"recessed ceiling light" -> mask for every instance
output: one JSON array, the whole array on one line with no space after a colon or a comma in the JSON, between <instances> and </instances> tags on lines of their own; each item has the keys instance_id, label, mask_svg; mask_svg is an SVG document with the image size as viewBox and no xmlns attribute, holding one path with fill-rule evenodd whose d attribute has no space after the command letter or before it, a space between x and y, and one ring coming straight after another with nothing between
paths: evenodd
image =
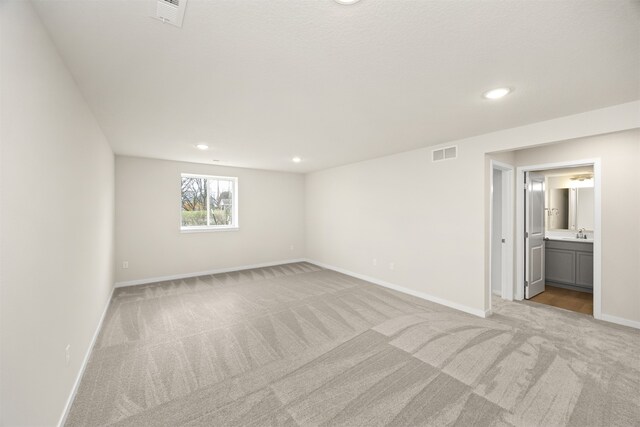
<instances>
[{"instance_id":1,"label":"recessed ceiling light","mask_svg":"<svg viewBox=\"0 0 640 427\"><path fill-rule=\"evenodd\" d=\"M200 150L208 150L209 148L208 144L200 143L196 145L196 149L197 148Z\"/></svg>"},{"instance_id":2,"label":"recessed ceiling light","mask_svg":"<svg viewBox=\"0 0 640 427\"><path fill-rule=\"evenodd\" d=\"M297 157L293 157L292 160L295 163L299 163L303 160L301 158L296 156Z\"/></svg>"},{"instance_id":3,"label":"recessed ceiling light","mask_svg":"<svg viewBox=\"0 0 640 427\"><path fill-rule=\"evenodd\" d=\"M351 5L356 3L361 0L335 0L337 4L338 3L344 5Z\"/></svg>"},{"instance_id":4,"label":"recessed ceiling light","mask_svg":"<svg viewBox=\"0 0 640 427\"><path fill-rule=\"evenodd\" d=\"M494 100L492 99L497 99L501 98L505 96L511 92L511 88L495 88L497 89L490 90L484 93L483 96L484 98Z\"/></svg>"}]
</instances>

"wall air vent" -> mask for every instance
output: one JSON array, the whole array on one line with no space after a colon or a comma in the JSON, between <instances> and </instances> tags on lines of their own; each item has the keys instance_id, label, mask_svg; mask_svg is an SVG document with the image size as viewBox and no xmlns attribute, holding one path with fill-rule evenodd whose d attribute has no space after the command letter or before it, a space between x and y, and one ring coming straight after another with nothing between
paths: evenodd
<instances>
[{"instance_id":1,"label":"wall air vent","mask_svg":"<svg viewBox=\"0 0 640 427\"><path fill-rule=\"evenodd\" d=\"M182 26L187 0L150 0L150 13L152 17L165 23L180 27Z\"/></svg>"},{"instance_id":2,"label":"wall air vent","mask_svg":"<svg viewBox=\"0 0 640 427\"><path fill-rule=\"evenodd\" d=\"M439 161L454 159L457 157L457 146L453 146L449 147L438 149L432 151L432 161L436 162Z\"/></svg>"}]
</instances>

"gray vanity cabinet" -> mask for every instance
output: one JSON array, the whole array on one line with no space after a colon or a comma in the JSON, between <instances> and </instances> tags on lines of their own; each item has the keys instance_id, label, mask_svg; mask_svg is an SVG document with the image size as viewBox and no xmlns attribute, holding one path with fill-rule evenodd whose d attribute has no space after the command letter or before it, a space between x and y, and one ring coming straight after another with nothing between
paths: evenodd
<instances>
[{"instance_id":1,"label":"gray vanity cabinet","mask_svg":"<svg viewBox=\"0 0 640 427\"><path fill-rule=\"evenodd\" d=\"M547 282L551 282L572 289L591 292L593 288L593 244L580 242L547 240L545 243L545 277Z\"/></svg>"},{"instance_id":2,"label":"gray vanity cabinet","mask_svg":"<svg viewBox=\"0 0 640 427\"><path fill-rule=\"evenodd\" d=\"M545 272L546 280L559 283L575 284L575 274L576 252L571 250L559 249L550 248L549 241L546 242L545 267Z\"/></svg>"},{"instance_id":3,"label":"gray vanity cabinet","mask_svg":"<svg viewBox=\"0 0 640 427\"><path fill-rule=\"evenodd\" d=\"M593 253L576 252L576 286L584 286L593 289Z\"/></svg>"}]
</instances>

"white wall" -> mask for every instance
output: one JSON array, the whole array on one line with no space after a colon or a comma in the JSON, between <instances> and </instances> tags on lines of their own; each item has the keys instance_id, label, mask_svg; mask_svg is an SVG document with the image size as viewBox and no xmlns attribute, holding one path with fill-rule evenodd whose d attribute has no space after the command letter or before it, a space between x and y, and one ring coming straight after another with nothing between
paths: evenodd
<instances>
[{"instance_id":1,"label":"white wall","mask_svg":"<svg viewBox=\"0 0 640 427\"><path fill-rule=\"evenodd\" d=\"M55 425L60 418L111 292L113 281L113 257L114 179L113 154L87 106L29 3L20 1L4 1L0 3L1 25L1 221L1 421L2 425ZM70 365L65 363L65 346L71 344Z\"/></svg>"},{"instance_id":2,"label":"white wall","mask_svg":"<svg viewBox=\"0 0 640 427\"><path fill-rule=\"evenodd\" d=\"M116 280L119 284L168 276L183 275L220 269L283 261L302 258L305 252L304 175L297 174L130 157L116 156ZM239 231L180 233L180 173L190 173L238 177L239 197ZM128 261L129 269L122 269L122 261Z\"/></svg>"},{"instance_id":3,"label":"white wall","mask_svg":"<svg viewBox=\"0 0 640 427\"><path fill-rule=\"evenodd\" d=\"M515 151L516 166L525 166L566 161L597 158L601 158L602 212L602 314L640 322L640 251L640 129L578 139L542 147Z\"/></svg>"},{"instance_id":4,"label":"white wall","mask_svg":"<svg viewBox=\"0 0 640 427\"><path fill-rule=\"evenodd\" d=\"M307 252L310 259L453 302L474 311L484 311L484 269L483 156L476 156L461 147L458 160L431 163L429 149L417 150L314 173L307 175ZM389 269L389 263L394 263L394 270ZM375 267L372 262L374 258L378 261Z\"/></svg>"},{"instance_id":5,"label":"white wall","mask_svg":"<svg viewBox=\"0 0 640 427\"><path fill-rule=\"evenodd\" d=\"M621 105L470 138L446 144L458 144L460 156L456 160L433 163L429 160L432 147L312 173L307 176L307 254L310 259L445 300L476 313L489 310L489 175L489 157L486 153L547 144L557 141L640 127L640 101ZM638 247L640 236L636 235L628 244ZM389 262L395 262L395 270L389 270ZM624 309L625 316L636 316ZM372 258L377 258L378 266L373 265ZM508 156L492 155L498 159Z\"/></svg>"}]
</instances>

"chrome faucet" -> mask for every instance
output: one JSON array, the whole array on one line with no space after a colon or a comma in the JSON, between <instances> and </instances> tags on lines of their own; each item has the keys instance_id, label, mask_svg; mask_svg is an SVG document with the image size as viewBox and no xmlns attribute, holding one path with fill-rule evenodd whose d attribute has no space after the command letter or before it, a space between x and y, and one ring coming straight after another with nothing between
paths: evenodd
<instances>
[{"instance_id":1,"label":"chrome faucet","mask_svg":"<svg viewBox=\"0 0 640 427\"><path fill-rule=\"evenodd\" d=\"M587 237L585 233L585 229L584 228L580 228L576 236L576 238L581 239L586 239Z\"/></svg>"}]
</instances>

